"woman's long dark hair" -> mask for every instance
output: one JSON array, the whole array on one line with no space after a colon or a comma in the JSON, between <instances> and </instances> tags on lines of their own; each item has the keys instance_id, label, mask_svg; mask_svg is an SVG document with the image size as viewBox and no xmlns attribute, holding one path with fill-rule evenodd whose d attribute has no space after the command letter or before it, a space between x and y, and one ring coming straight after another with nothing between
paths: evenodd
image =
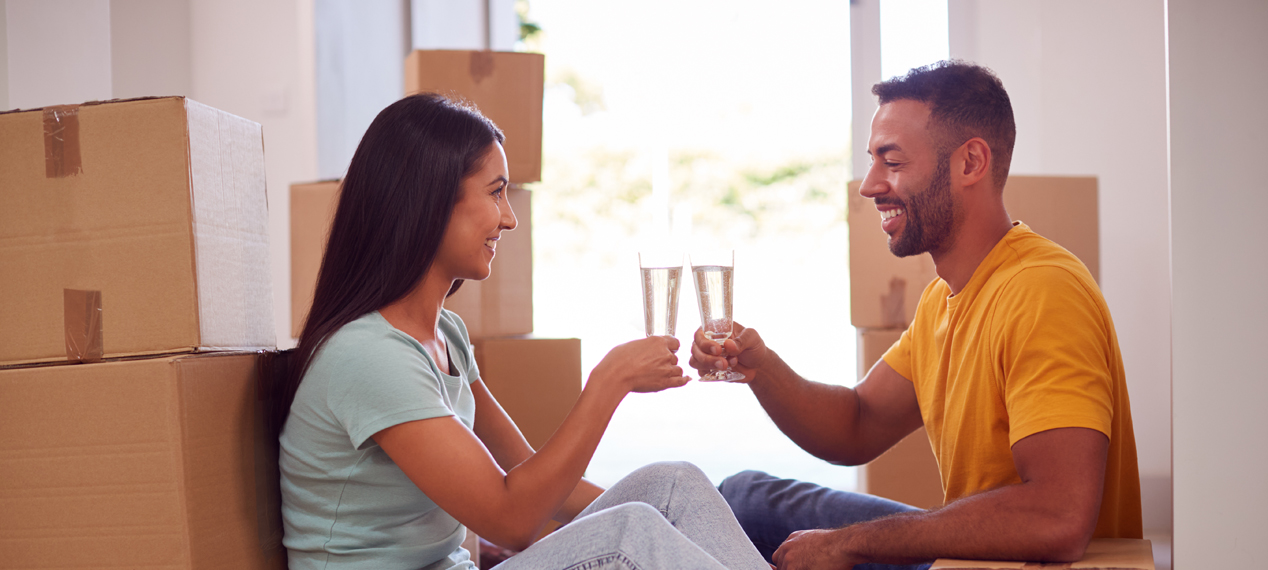
<instances>
[{"instance_id":1,"label":"woman's long dark hair","mask_svg":"<svg viewBox=\"0 0 1268 570\"><path fill-rule=\"evenodd\" d=\"M397 101L380 112L365 133L351 161L341 188L338 204L317 280L313 303L290 361L279 404L279 426L283 425L301 381L318 349L333 332L363 315L401 299L419 283L432 264L457 201L461 180L475 172L491 144L505 140L501 131L478 111L435 94L418 94ZM447 294L452 295L462 283L458 280Z\"/></svg>"}]
</instances>

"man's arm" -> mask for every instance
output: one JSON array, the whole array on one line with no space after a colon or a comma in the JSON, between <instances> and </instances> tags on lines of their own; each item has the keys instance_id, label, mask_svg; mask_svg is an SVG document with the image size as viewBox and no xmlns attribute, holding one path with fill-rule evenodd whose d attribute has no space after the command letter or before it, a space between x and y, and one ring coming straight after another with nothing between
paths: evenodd
<instances>
[{"instance_id":1,"label":"man's arm","mask_svg":"<svg viewBox=\"0 0 1268 570\"><path fill-rule=\"evenodd\" d=\"M1011 451L1022 482L961 499L936 510L894 516L833 530L816 530L793 533L772 558L780 570L810 568L850 568L859 563L872 562L907 564L942 558L1071 562L1082 557L1094 531L1100 509L1109 439L1099 431L1083 428L1062 428L1037 433L1015 443Z\"/></svg>"},{"instance_id":2,"label":"man's arm","mask_svg":"<svg viewBox=\"0 0 1268 570\"><path fill-rule=\"evenodd\" d=\"M922 421L913 385L883 361L878 362L856 388L811 382L800 376L772 350L766 347L757 331L734 323L734 336L721 347L696 330L690 365L702 373L728 365L745 376L748 384L764 409L780 430L799 446L816 457L841 465L859 465L874 459L921 425Z\"/></svg>"}]
</instances>

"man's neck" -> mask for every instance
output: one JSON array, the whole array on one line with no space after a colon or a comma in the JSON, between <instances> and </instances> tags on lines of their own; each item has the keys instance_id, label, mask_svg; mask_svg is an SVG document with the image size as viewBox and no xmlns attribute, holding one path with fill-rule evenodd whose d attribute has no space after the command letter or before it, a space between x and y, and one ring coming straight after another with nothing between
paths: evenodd
<instances>
[{"instance_id":1,"label":"man's neck","mask_svg":"<svg viewBox=\"0 0 1268 570\"><path fill-rule=\"evenodd\" d=\"M930 252L934 262L937 274L950 286L953 295L958 293L968 284L977 268L1013 226L1009 217L1001 203L998 208L992 208L978 219L966 218L947 248L943 250Z\"/></svg>"}]
</instances>

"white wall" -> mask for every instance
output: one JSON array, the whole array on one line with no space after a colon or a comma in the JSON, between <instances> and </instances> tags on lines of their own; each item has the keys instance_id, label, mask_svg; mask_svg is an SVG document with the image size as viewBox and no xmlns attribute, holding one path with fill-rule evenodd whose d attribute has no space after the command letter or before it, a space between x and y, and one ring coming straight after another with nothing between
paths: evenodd
<instances>
[{"instance_id":1,"label":"white wall","mask_svg":"<svg viewBox=\"0 0 1268 570\"><path fill-rule=\"evenodd\" d=\"M1268 3L1257 0L1169 0L1170 107L1173 318L1171 330L1173 351L1175 508L1174 561L1179 570L1214 568L1253 568L1263 566L1264 538L1268 532L1268 428L1268 381L1264 361L1268 312L1268 228L1263 219L1268 209L1268 180L1264 176L1264 157L1268 155L1268 114L1264 94L1268 92Z\"/></svg>"},{"instance_id":2,"label":"white wall","mask_svg":"<svg viewBox=\"0 0 1268 570\"><path fill-rule=\"evenodd\" d=\"M118 98L175 95L188 95L191 89L190 30L189 0L110 0L111 49L110 56L113 97Z\"/></svg>"},{"instance_id":3,"label":"white wall","mask_svg":"<svg viewBox=\"0 0 1268 570\"><path fill-rule=\"evenodd\" d=\"M519 21L514 9L515 0L410 0L412 16L412 44L415 49L489 49L496 51L512 51L519 36ZM486 9L489 17L486 23Z\"/></svg>"},{"instance_id":4,"label":"white wall","mask_svg":"<svg viewBox=\"0 0 1268 570\"><path fill-rule=\"evenodd\" d=\"M263 125L270 225L272 274L276 329L279 345L289 346L290 333L289 310L289 185L293 183L317 179L316 152L313 0L190 0L191 95L195 100L258 122Z\"/></svg>"},{"instance_id":5,"label":"white wall","mask_svg":"<svg viewBox=\"0 0 1268 570\"><path fill-rule=\"evenodd\" d=\"M365 130L382 109L401 98L404 93L404 61L410 46L408 35L408 3L402 0L317 0L315 5L316 97L318 148L318 176L322 179L342 178Z\"/></svg>"},{"instance_id":6,"label":"white wall","mask_svg":"<svg viewBox=\"0 0 1268 570\"><path fill-rule=\"evenodd\" d=\"M49 105L72 104L111 98L110 31L110 0L6 0L6 22L8 105L14 108L36 108Z\"/></svg>"},{"instance_id":7,"label":"white wall","mask_svg":"<svg viewBox=\"0 0 1268 570\"><path fill-rule=\"evenodd\" d=\"M1127 374L1141 475L1146 528L1166 529L1171 527L1170 273L1167 180L1164 9L1158 0L1071 1L959 0L951 3L951 56L981 63L997 72L1010 94L1019 131L1011 172L1015 174L1092 175L1098 176L1101 250L1100 285L1113 314Z\"/></svg>"},{"instance_id":8,"label":"white wall","mask_svg":"<svg viewBox=\"0 0 1268 570\"><path fill-rule=\"evenodd\" d=\"M7 20L7 6L0 0L0 111L9 109L8 100L9 83L8 79Z\"/></svg>"},{"instance_id":9,"label":"white wall","mask_svg":"<svg viewBox=\"0 0 1268 570\"><path fill-rule=\"evenodd\" d=\"M851 100L852 114L851 179L858 179L867 172L871 161L867 151L867 142L870 137L870 124L877 107L876 97L871 94L871 87L881 79L880 0L855 0L850 3L850 58L852 87Z\"/></svg>"}]
</instances>

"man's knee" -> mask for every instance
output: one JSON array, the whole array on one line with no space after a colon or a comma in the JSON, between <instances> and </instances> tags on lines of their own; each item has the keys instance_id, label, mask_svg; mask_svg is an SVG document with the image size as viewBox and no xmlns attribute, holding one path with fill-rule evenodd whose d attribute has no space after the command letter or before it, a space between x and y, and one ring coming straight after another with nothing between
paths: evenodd
<instances>
[{"instance_id":1,"label":"man's knee","mask_svg":"<svg viewBox=\"0 0 1268 570\"><path fill-rule=\"evenodd\" d=\"M718 487L719 492L730 502L734 498L745 495L756 482L774 479L774 477L764 472L755 470L746 470L727 477Z\"/></svg>"}]
</instances>

